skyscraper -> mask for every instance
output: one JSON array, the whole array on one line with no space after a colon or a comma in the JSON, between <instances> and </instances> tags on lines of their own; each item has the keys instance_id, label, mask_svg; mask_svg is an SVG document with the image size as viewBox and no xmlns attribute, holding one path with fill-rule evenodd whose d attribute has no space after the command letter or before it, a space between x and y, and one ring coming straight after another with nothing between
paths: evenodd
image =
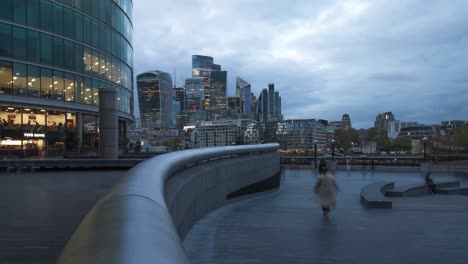
<instances>
[{"instance_id":1,"label":"skyscraper","mask_svg":"<svg viewBox=\"0 0 468 264\"><path fill-rule=\"evenodd\" d=\"M132 0L68 1L47 1L1 0L0 14L0 119L6 121L6 125L2 123L0 144L2 148L21 151L26 149L32 153L44 152L50 155L60 155L63 151L84 152L98 152L97 133L99 90L103 88L114 88L118 93L118 111L120 143L124 141L127 124L133 120L133 74L132 65L133 49L131 44L133 28L131 20Z\"/></svg>"},{"instance_id":2,"label":"skyscraper","mask_svg":"<svg viewBox=\"0 0 468 264\"><path fill-rule=\"evenodd\" d=\"M160 71L150 71L137 75L137 86L139 99L141 123L142 128L152 129L157 128L167 128L171 127L172 98L173 98L172 81L170 74Z\"/></svg>"},{"instance_id":3,"label":"skyscraper","mask_svg":"<svg viewBox=\"0 0 468 264\"><path fill-rule=\"evenodd\" d=\"M261 122L278 121L282 121L281 106L281 97L279 96L279 92L275 92L274 88L274 84L269 84L267 89L263 89L257 101L256 114L257 120Z\"/></svg>"},{"instance_id":4,"label":"skyscraper","mask_svg":"<svg viewBox=\"0 0 468 264\"><path fill-rule=\"evenodd\" d=\"M221 66L213 63L213 58L208 56L198 55L192 55L192 78L202 78L202 82L204 89L204 110L218 112L222 109L227 109L227 71L221 71Z\"/></svg>"},{"instance_id":5,"label":"skyscraper","mask_svg":"<svg viewBox=\"0 0 468 264\"><path fill-rule=\"evenodd\" d=\"M345 114L342 116L341 127L342 128L346 130L352 129L351 128L351 123L350 116L347 114Z\"/></svg>"},{"instance_id":6,"label":"skyscraper","mask_svg":"<svg viewBox=\"0 0 468 264\"><path fill-rule=\"evenodd\" d=\"M236 97L238 93L239 94L241 105L240 109L243 114L244 112L246 119L252 113L251 104L251 84L239 77L237 77L236 80Z\"/></svg>"},{"instance_id":7,"label":"skyscraper","mask_svg":"<svg viewBox=\"0 0 468 264\"><path fill-rule=\"evenodd\" d=\"M384 113L378 114L375 121L374 126L376 130L383 133L387 133L388 123L395 120L394 116L392 112L386 112Z\"/></svg>"}]
</instances>

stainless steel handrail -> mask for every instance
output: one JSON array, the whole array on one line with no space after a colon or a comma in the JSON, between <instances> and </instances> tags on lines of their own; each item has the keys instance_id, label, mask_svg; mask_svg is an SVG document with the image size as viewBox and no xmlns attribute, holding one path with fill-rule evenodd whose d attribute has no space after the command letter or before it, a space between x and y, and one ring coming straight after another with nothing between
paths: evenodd
<instances>
[{"instance_id":1,"label":"stainless steel handrail","mask_svg":"<svg viewBox=\"0 0 468 264\"><path fill-rule=\"evenodd\" d=\"M165 183L176 172L184 169L187 165L200 163L215 158L273 152L278 150L279 144L271 144L218 147L180 151L158 156L145 161L132 168L120 182L104 197L100 200L88 214L73 235L58 260L59 264L84 263L190 263L182 247L181 242L170 215L165 201L164 194Z\"/></svg>"}]
</instances>

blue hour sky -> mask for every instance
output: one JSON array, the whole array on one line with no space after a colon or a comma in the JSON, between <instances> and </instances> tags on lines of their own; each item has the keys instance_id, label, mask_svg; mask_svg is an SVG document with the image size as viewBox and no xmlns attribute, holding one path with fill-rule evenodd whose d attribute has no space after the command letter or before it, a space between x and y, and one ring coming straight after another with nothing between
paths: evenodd
<instances>
[{"instance_id":1,"label":"blue hour sky","mask_svg":"<svg viewBox=\"0 0 468 264\"><path fill-rule=\"evenodd\" d=\"M152 1L134 0L133 24L134 28L134 75L153 68L173 74L175 70L177 84L181 86L183 78L191 77L191 55L196 54L212 56L228 73L228 95L234 95L235 79L237 75L251 83L256 96L271 81L282 97L282 107L284 118L318 118L331 120L340 120L343 113L349 113L354 128L372 127L376 114L392 110L398 120L434 124L447 119L468 119L468 1L464 0L351 0L347 1L319 0L292 0L288 1L266 0L164 0Z\"/></svg>"}]
</instances>

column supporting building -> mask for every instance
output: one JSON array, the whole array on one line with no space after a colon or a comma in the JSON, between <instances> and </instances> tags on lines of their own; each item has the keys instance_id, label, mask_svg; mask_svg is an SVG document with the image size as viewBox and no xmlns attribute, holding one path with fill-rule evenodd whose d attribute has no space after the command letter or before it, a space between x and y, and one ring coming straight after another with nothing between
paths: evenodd
<instances>
[{"instance_id":1,"label":"column supporting building","mask_svg":"<svg viewBox=\"0 0 468 264\"><path fill-rule=\"evenodd\" d=\"M117 90L113 88L101 88L99 91L99 159L118 159L118 148L119 144L118 139L118 126L117 103Z\"/></svg>"}]
</instances>

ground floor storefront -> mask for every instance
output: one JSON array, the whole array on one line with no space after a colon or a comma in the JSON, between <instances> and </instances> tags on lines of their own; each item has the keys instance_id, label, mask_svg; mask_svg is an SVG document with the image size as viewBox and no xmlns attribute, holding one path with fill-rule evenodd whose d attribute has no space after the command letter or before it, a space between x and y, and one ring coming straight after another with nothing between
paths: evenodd
<instances>
[{"instance_id":1,"label":"ground floor storefront","mask_svg":"<svg viewBox=\"0 0 468 264\"><path fill-rule=\"evenodd\" d=\"M97 113L86 113L77 111L58 109L47 107L16 105L11 105L0 103L0 157L5 158L35 158L60 157L78 155L86 155L93 156L99 154L99 126ZM124 145L126 134L126 127L128 122L119 119L119 141Z\"/></svg>"}]
</instances>

